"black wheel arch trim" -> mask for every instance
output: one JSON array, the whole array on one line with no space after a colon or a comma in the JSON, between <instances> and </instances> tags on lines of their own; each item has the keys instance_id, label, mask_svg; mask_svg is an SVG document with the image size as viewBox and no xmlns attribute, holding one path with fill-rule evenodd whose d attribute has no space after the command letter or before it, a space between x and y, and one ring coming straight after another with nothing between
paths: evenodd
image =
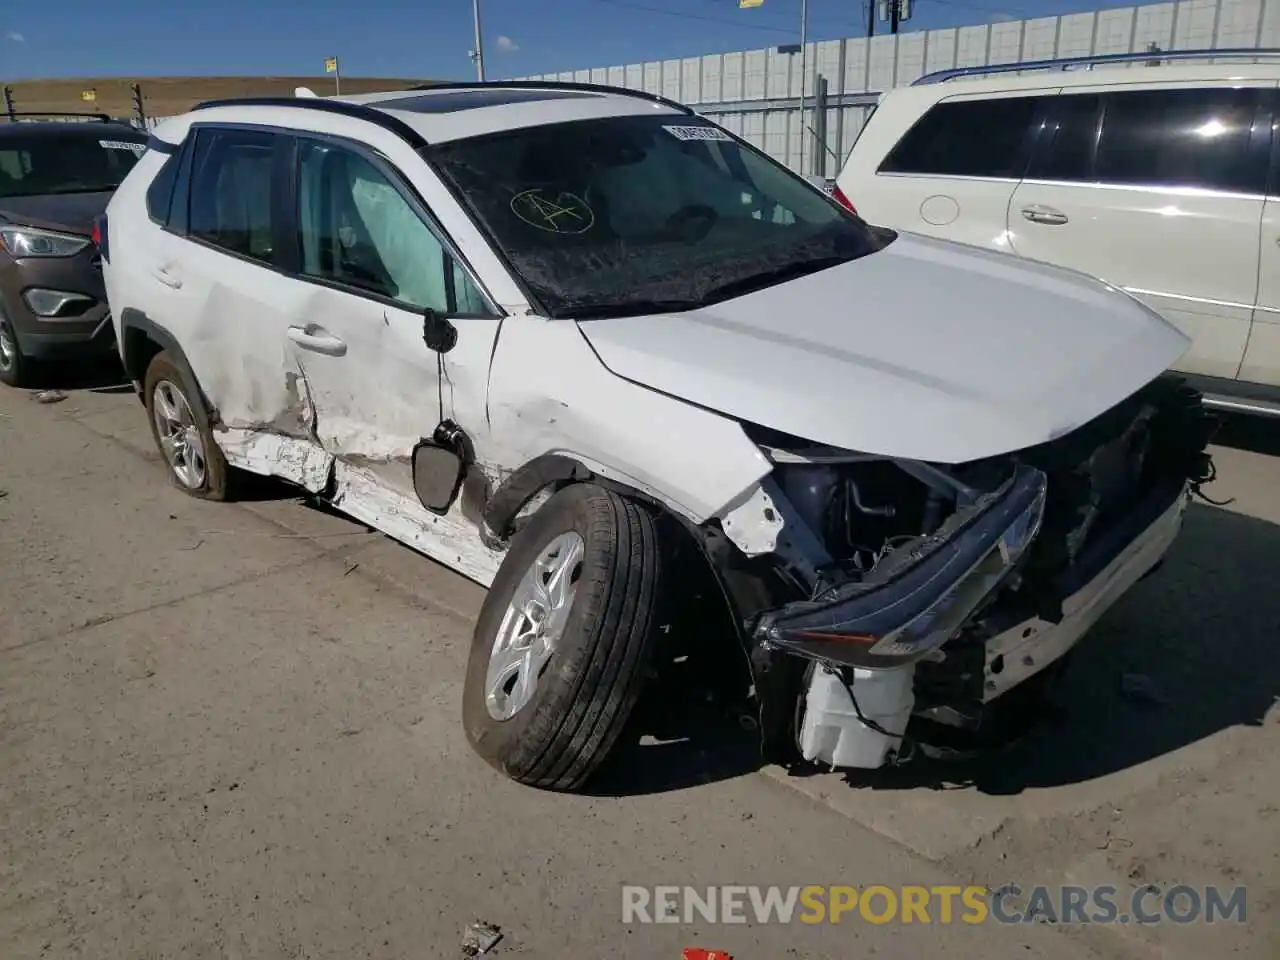
<instances>
[{"instance_id":1,"label":"black wheel arch trim","mask_svg":"<svg viewBox=\"0 0 1280 960\"><path fill-rule=\"evenodd\" d=\"M211 425L217 420L216 410L205 395L186 355L176 338L164 327L140 311L132 308L126 308L120 314L120 344L121 360L130 379L141 385L146 377L146 369L135 369L131 362L131 339L136 336L141 336L152 342L169 355L178 369L184 381L182 385L189 398L198 400L199 409L196 414L205 416Z\"/></svg>"}]
</instances>

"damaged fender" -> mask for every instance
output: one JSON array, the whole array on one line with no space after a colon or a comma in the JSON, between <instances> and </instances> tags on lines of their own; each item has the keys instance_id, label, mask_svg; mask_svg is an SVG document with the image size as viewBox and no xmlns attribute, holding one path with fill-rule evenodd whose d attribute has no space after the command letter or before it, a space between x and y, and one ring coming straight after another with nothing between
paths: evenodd
<instances>
[{"instance_id":1,"label":"damaged fender","mask_svg":"<svg viewBox=\"0 0 1280 960\"><path fill-rule=\"evenodd\" d=\"M506 318L492 362L489 401L489 462L522 465L548 455L560 455L581 464L592 473L633 488L696 525L715 517L728 505L748 496L773 466L736 421L615 377L598 361L575 323L531 317Z\"/></svg>"}]
</instances>

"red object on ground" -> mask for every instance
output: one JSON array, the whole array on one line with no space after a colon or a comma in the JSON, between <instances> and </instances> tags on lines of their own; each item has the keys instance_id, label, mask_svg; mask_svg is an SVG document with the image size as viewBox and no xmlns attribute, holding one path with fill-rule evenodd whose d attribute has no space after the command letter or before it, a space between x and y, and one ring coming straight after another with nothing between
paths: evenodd
<instances>
[{"instance_id":1,"label":"red object on ground","mask_svg":"<svg viewBox=\"0 0 1280 960\"><path fill-rule=\"evenodd\" d=\"M711 950L704 948L693 947L683 949L683 960L734 960L731 956L723 951Z\"/></svg>"}]
</instances>

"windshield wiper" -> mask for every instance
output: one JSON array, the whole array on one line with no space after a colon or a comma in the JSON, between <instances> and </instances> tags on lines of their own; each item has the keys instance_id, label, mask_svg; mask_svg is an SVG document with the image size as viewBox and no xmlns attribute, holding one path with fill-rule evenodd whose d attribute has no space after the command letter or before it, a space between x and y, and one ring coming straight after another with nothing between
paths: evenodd
<instances>
[{"instance_id":1,"label":"windshield wiper","mask_svg":"<svg viewBox=\"0 0 1280 960\"><path fill-rule=\"evenodd\" d=\"M712 287L702 293L700 305L707 305L750 293L851 261L855 257L843 256L826 256L790 262L780 267L754 274Z\"/></svg>"},{"instance_id":2,"label":"windshield wiper","mask_svg":"<svg viewBox=\"0 0 1280 960\"><path fill-rule=\"evenodd\" d=\"M633 299L635 300L612 301L575 306L555 311L556 318L575 319L601 319L652 314L688 311L702 305L703 300L687 299Z\"/></svg>"}]
</instances>

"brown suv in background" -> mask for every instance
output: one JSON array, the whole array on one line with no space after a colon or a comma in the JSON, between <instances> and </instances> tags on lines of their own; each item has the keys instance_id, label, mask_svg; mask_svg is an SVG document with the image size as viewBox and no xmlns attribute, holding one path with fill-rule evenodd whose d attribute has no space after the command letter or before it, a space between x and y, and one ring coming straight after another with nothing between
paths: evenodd
<instances>
[{"instance_id":1,"label":"brown suv in background","mask_svg":"<svg viewBox=\"0 0 1280 960\"><path fill-rule=\"evenodd\" d=\"M86 359L109 356L115 345L97 250L91 238L93 219L104 211L111 195L146 148L146 135L130 125L114 122L104 115L83 115L79 121L16 122L11 115L9 123L0 122L0 382L20 387L31 380L33 361Z\"/></svg>"}]
</instances>

